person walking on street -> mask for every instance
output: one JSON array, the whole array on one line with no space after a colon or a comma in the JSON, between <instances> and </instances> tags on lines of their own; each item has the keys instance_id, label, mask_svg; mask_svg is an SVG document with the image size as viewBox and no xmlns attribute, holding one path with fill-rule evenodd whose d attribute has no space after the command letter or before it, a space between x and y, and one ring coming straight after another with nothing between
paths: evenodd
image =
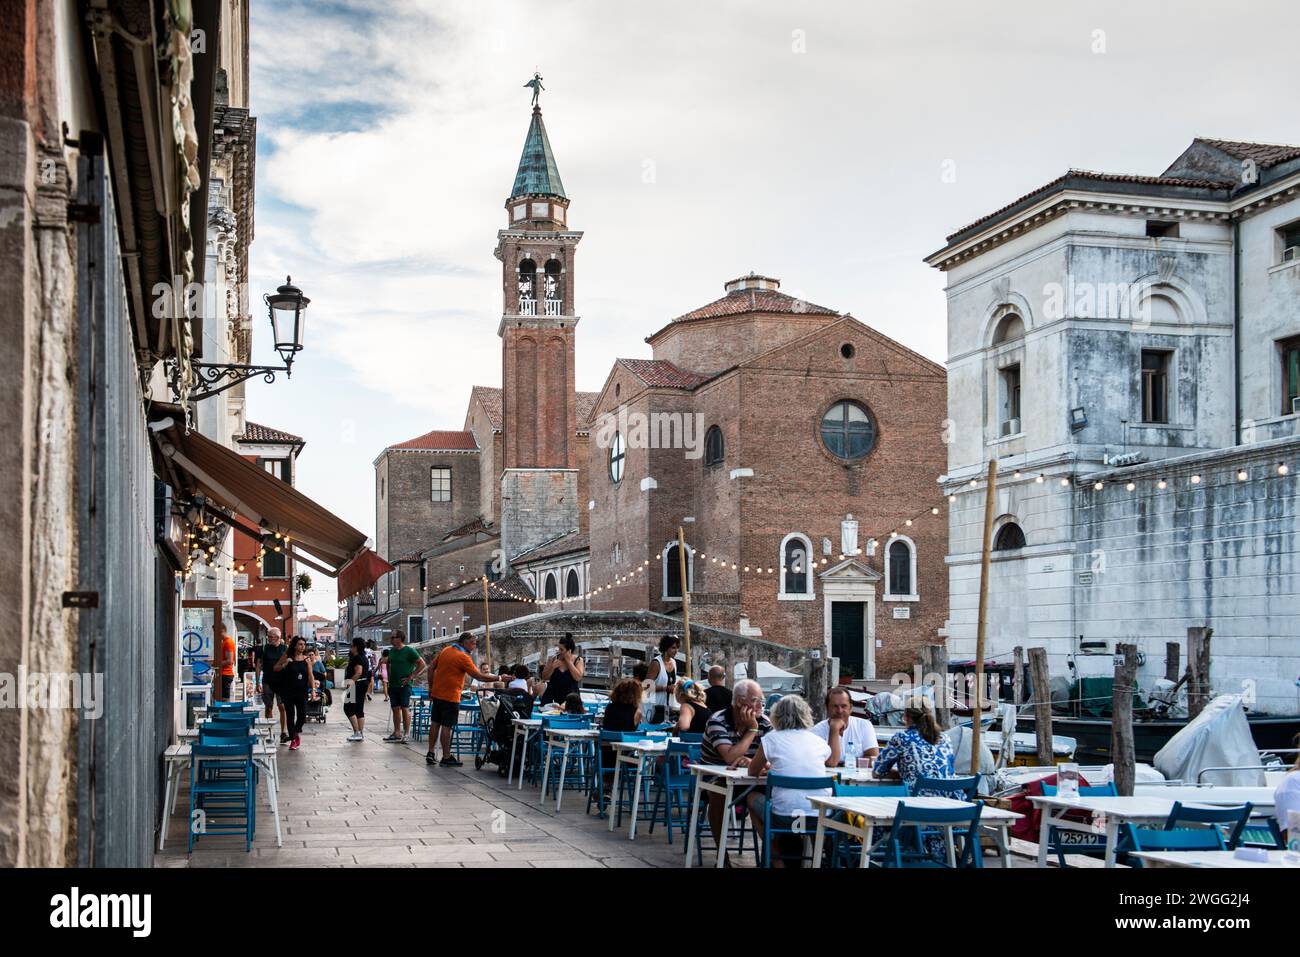
<instances>
[{"instance_id":1,"label":"person walking on street","mask_svg":"<svg viewBox=\"0 0 1300 957\"><path fill-rule=\"evenodd\" d=\"M276 665L276 670L279 674L278 692L284 704L289 730L290 750L297 751L300 746L300 736L305 720L306 705L309 697L314 697L316 692L316 681L310 666L304 637L298 636L290 640L288 652L280 658Z\"/></svg>"},{"instance_id":2,"label":"person walking on street","mask_svg":"<svg viewBox=\"0 0 1300 957\"><path fill-rule=\"evenodd\" d=\"M378 671L379 681L385 702L389 700L389 649L384 649L380 655L378 663Z\"/></svg>"},{"instance_id":3,"label":"person walking on street","mask_svg":"<svg viewBox=\"0 0 1300 957\"><path fill-rule=\"evenodd\" d=\"M347 667L348 685L345 692L344 712L354 730L347 740L351 742L361 742L364 738L364 706L367 699L371 677L370 661L363 640L356 637L352 643L351 652Z\"/></svg>"},{"instance_id":4,"label":"person walking on street","mask_svg":"<svg viewBox=\"0 0 1300 957\"><path fill-rule=\"evenodd\" d=\"M231 701L237 661L237 644L235 638L227 633L222 640L221 645L220 690L220 701Z\"/></svg>"},{"instance_id":5,"label":"person walking on street","mask_svg":"<svg viewBox=\"0 0 1300 957\"><path fill-rule=\"evenodd\" d=\"M388 697L393 714L393 732L382 740L391 743L404 743L409 733L411 720L410 702L413 683L425 671L426 666L420 653L406 644L404 632L396 631L391 638L392 646L387 653L388 669Z\"/></svg>"},{"instance_id":6,"label":"person walking on street","mask_svg":"<svg viewBox=\"0 0 1300 957\"><path fill-rule=\"evenodd\" d=\"M266 718L271 718L273 706L278 705L279 721L281 730L280 743L289 742L284 701L277 693L279 675L275 670L276 664L287 651L287 646L283 643L281 629L273 626L269 629L266 643L263 649L259 673L258 690L262 697Z\"/></svg>"},{"instance_id":7,"label":"person walking on street","mask_svg":"<svg viewBox=\"0 0 1300 957\"><path fill-rule=\"evenodd\" d=\"M431 714L428 750L425 763L432 766L436 761L435 742L441 740L443 757L438 764L443 767L460 767L463 763L452 755L452 734L459 717L461 695L467 675L483 682L510 681L512 676L508 674L498 675L479 671L471 656L477 645L477 636L463 632L457 641L443 649L435 660L429 678Z\"/></svg>"}]
</instances>

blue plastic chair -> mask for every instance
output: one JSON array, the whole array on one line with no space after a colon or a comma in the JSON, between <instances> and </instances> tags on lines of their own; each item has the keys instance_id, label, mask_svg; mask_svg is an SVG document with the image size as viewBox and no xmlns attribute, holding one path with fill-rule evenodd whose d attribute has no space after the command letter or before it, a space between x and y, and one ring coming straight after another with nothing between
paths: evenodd
<instances>
[{"instance_id":1,"label":"blue plastic chair","mask_svg":"<svg viewBox=\"0 0 1300 957\"><path fill-rule=\"evenodd\" d=\"M1221 831L1216 827L1209 827L1193 829L1162 830L1135 827L1128 824L1126 832L1133 851L1214 851L1227 849ZM1129 856L1128 863L1134 867L1145 867L1140 858Z\"/></svg>"},{"instance_id":2,"label":"blue plastic chair","mask_svg":"<svg viewBox=\"0 0 1300 957\"><path fill-rule=\"evenodd\" d=\"M1059 868L1068 868L1065 858L1066 853L1085 855L1091 857L1104 857L1106 850L1105 838L1077 831L1064 831L1052 825L1048 832L1049 850L1057 856ZM1090 786L1079 786L1078 791L1080 797L1113 797L1118 795L1114 783L1108 783L1104 785ZM1049 797L1058 796L1058 786L1043 783L1042 788L1043 795ZM1128 849L1128 840L1126 832L1121 834L1119 849L1122 853Z\"/></svg>"},{"instance_id":3,"label":"blue plastic chair","mask_svg":"<svg viewBox=\"0 0 1300 957\"><path fill-rule=\"evenodd\" d=\"M194 844L202 835L244 833L247 854L250 850L255 828L255 784L251 740L227 743L195 743L192 747L187 853L192 852ZM219 763L222 773L213 773ZM237 769L238 775L223 773Z\"/></svg>"},{"instance_id":4,"label":"blue plastic chair","mask_svg":"<svg viewBox=\"0 0 1300 957\"><path fill-rule=\"evenodd\" d=\"M547 782L547 794L556 794L560 785L560 768L563 758L563 749L553 749L547 738L547 731L567 729L590 729L592 718L588 715L560 715L543 717L540 734L537 744L543 751L543 762L549 763L549 772L543 775ZM569 763L565 773L564 786L568 789L586 790L589 786L596 755L595 741L589 740L576 742L569 747Z\"/></svg>"},{"instance_id":5,"label":"blue plastic chair","mask_svg":"<svg viewBox=\"0 0 1300 957\"><path fill-rule=\"evenodd\" d=\"M481 709L477 701L470 703L462 700L452 735L453 751L458 757L467 752L472 754L478 751L483 731L480 718Z\"/></svg>"},{"instance_id":6,"label":"blue plastic chair","mask_svg":"<svg viewBox=\"0 0 1300 957\"><path fill-rule=\"evenodd\" d=\"M687 765L701 761L702 744L693 742L670 742L667 746L667 753L656 774L654 807L650 824L650 834L657 823L662 822L666 829L670 846L674 827L687 834L689 830L691 804L696 776L687 769Z\"/></svg>"},{"instance_id":7,"label":"blue plastic chair","mask_svg":"<svg viewBox=\"0 0 1300 957\"><path fill-rule=\"evenodd\" d=\"M1241 833L1237 847L1259 848L1270 850L1284 850L1286 845L1280 828L1275 818L1270 818L1255 824L1248 824Z\"/></svg>"},{"instance_id":8,"label":"blue plastic chair","mask_svg":"<svg viewBox=\"0 0 1300 957\"><path fill-rule=\"evenodd\" d=\"M1167 831L1186 829L1183 824L1200 825L1220 830L1227 849L1236 849L1239 845L1253 808L1250 802L1237 806L1211 807L1190 807L1176 801L1163 828Z\"/></svg>"},{"instance_id":9,"label":"blue plastic chair","mask_svg":"<svg viewBox=\"0 0 1300 957\"><path fill-rule=\"evenodd\" d=\"M878 783L872 782L848 784L836 779L833 785L833 796L858 797L911 797L910 788L904 783ZM860 858L861 844L848 835L838 831L829 831L827 835L828 840L827 851L831 867L853 867L853 861ZM836 812L834 816L841 821L847 817L841 812Z\"/></svg>"},{"instance_id":10,"label":"blue plastic chair","mask_svg":"<svg viewBox=\"0 0 1300 957\"><path fill-rule=\"evenodd\" d=\"M806 791L833 790L835 779L829 776L819 777L801 777L769 774L766 779L766 801L764 805L763 852L762 867L771 868L772 850L775 836L784 834L797 835L801 838L808 835L807 822L811 818L807 816L795 816L789 826L776 826L773 822L773 789L778 788ZM778 855L781 861L799 860L811 860L811 855L801 851L798 856Z\"/></svg>"},{"instance_id":11,"label":"blue plastic chair","mask_svg":"<svg viewBox=\"0 0 1300 957\"><path fill-rule=\"evenodd\" d=\"M909 806L904 802L898 805L891 830L880 855L882 866L893 868L926 867L950 868L946 858L940 861L928 851L915 849L913 838L918 827L923 833L929 829L953 827L955 842L958 836L956 827L965 824L960 853L956 855L956 868L982 868L982 858L978 833L979 820L983 805L975 802L967 807L938 809Z\"/></svg>"},{"instance_id":12,"label":"blue plastic chair","mask_svg":"<svg viewBox=\"0 0 1300 957\"><path fill-rule=\"evenodd\" d=\"M920 796L946 797L971 802L975 801L978 795L979 775L973 775L968 777L938 778L918 776L912 788L913 794Z\"/></svg>"}]
</instances>

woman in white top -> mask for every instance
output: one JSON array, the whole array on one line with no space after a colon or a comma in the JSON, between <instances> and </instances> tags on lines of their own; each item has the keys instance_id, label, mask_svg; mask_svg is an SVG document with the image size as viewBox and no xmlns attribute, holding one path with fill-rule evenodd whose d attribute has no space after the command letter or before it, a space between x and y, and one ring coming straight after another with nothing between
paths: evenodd
<instances>
[{"instance_id":1,"label":"woman in white top","mask_svg":"<svg viewBox=\"0 0 1300 957\"><path fill-rule=\"evenodd\" d=\"M649 667L648 678L654 685L652 723L659 724L668 720L670 696L677 679L675 657L680 646L680 638L674 635L666 635L659 641L659 653L652 661Z\"/></svg>"},{"instance_id":2,"label":"woman in white top","mask_svg":"<svg viewBox=\"0 0 1300 957\"><path fill-rule=\"evenodd\" d=\"M773 730L762 737L749 764L749 775L758 776L764 773L790 777L825 777L828 769L840 761L841 740L839 734L831 734L829 742L812 732L813 720L809 704L799 695L785 695L773 706L770 716ZM812 791L775 787L771 791L773 825L782 828L792 827L795 818L815 814L814 808L808 800L809 796L830 796L831 788ZM802 837L796 834L777 834L771 855L774 866L802 867ZM754 823L755 829L762 836L762 801L760 801Z\"/></svg>"},{"instance_id":3,"label":"woman in white top","mask_svg":"<svg viewBox=\"0 0 1300 957\"><path fill-rule=\"evenodd\" d=\"M1289 847L1292 841L1300 840L1300 834L1288 831L1290 823L1288 811L1300 816L1300 755L1297 755L1296 763L1283 779L1274 792L1274 806L1279 828L1283 831L1285 841ZM1300 736L1297 736L1295 744L1300 748Z\"/></svg>"}]
</instances>

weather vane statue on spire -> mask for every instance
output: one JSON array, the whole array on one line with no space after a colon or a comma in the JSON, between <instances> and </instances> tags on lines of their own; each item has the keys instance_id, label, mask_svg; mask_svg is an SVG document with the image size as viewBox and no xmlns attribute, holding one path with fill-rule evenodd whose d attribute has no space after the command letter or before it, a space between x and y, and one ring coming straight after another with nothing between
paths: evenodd
<instances>
[{"instance_id":1,"label":"weather vane statue on spire","mask_svg":"<svg viewBox=\"0 0 1300 957\"><path fill-rule=\"evenodd\" d=\"M522 86L532 89L532 106L537 109L539 105L539 93L544 90L542 83L542 77L539 72L535 72L534 77Z\"/></svg>"}]
</instances>

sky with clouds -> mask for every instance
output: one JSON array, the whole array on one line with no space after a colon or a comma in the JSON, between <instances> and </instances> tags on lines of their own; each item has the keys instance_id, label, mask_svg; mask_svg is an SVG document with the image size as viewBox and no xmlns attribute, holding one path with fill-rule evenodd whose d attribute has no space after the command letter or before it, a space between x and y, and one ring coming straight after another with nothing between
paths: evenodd
<instances>
[{"instance_id":1,"label":"sky with clouds","mask_svg":"<svg viewBox=\"0 0 1300 957\"><path fill-rule=\"evenodd\" d=\"M500 266L492 254L530 117L528 81L535 68L544 76L543 115L571 205L570 227L585 231L573 272L578 306L577 388L600 389L615 357L649 357L644 338L671 318L721 296L724 281L752 270L781 278L782 290L846 312L938 362L946 358L943 276L920 261L956 229L1070 169L1159 174L1196 135L1284 143L1300 142L1294 39L1300 32L1300 5L1290 0L1076 2L804 2L548 0L545 4L490 0L252 0L251 109L258 118L256 221L251 267L254 292L271 291L289 273L311 299L306 345L289 382L248 384L249 419L304 436L298 483L302 490L368 534L374 532L373 461L385 446L436 428L462 429L471 385L500 385ZM333 582L321 581L306 600L310 610L333 617ZM255 352L269 361L269 333L256 329Z\"/></svg>"}]
</instances>

